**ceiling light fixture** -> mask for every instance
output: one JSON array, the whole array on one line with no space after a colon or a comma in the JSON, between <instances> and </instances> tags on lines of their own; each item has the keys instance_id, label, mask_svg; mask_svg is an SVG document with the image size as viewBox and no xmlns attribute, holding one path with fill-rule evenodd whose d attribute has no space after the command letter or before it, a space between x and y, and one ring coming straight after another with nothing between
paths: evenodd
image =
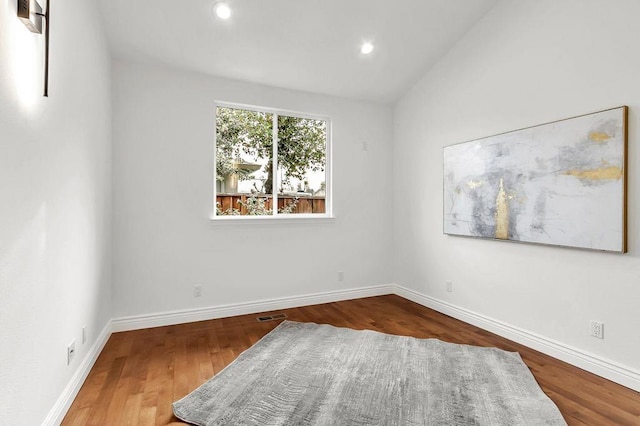
<instances>
[{"instance_id":1,"label":"ceiling light fixture","mask_svg":"<svg viewBox=\"0 0 640 426\"><path fill-rule=\"evenodd\" d=\"M371 53L373 51L374 47L372 43L370 42L365 42L361 45L361 49L360 50L362 54L367 55Z\"/></svg>"},{"instance_id":2,"label":"ceiling light fixture","mask_svg":"<svg viewBox=\"0 0 640 426\"><path fill-rule=\"evenodd\" d=\"M42 34L43 28L43 19L45 22L45 52L44 75L44 91L43 96L48 97L49 54L50 1L46 0L46 9L43 14L42 8L36 0L17 0L17 16L31 32L38 34Z\"/></svg>"},{"instance_id":3,"label":"ceiling light fixture","mask_svg":"<svg viewBox=\"0 0 640 426\"><path fill-rule=\"evenodd\" d=\"M218 2L214 4L213 9L217 17L223 20L227 20L231 15L231 9L229 5L225 2Z\"/></svg>"}]
</instances>

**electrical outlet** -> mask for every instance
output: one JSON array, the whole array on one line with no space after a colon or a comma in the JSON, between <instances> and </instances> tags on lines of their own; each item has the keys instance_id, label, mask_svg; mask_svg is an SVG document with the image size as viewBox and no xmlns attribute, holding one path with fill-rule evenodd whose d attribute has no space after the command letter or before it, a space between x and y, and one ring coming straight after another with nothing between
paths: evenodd
<instances>
[{"instance_id":1,"label":"electrical outlet","mask_svg":"<svg viewBox=\"0 0 640 426\"><path fill-rule=\"evenodd\" d=\"M451 292L453 291L452 282L450 281L446 281L446 290L447 292Z\"/></svg>"},{"instance_id":2,"label":"electrical outlet","mask_svg":"<svg viewBox=\"0 0 640 426\"><path fill-rule=\"evenodd\" d=\"M337 277L338 281L342 282L344 279L344 272L342 271L338 271L337 273Z\"/></svg>"},{"instance_id":3,"label":"electrical outlet","mask_svg":"<svg viewBox=\"0 0 640 426\"><path fill-rule=\"evenodd\" d=\"M68 345L67 350L67 365L70 365L75 355L75 340L74 340Z\"/></svg>"},{"instance_id":4,"label":"electrical outlet","mask_svg":"<svg viewBox=\"0 0 640 426\"><path fill-rule=\"evenodd\" d=\"M590 332L591 336L601 339L605 338L604 337L604 324L601 322L593 320L591 320L590 325Z\"/></svg>"},{"instance_id":5,"label":"electrical outlet","mask_svg":"<svg viewBox=\"0 0 640 426\"><path fill-rule=\"evenodd\" d=\"M195 287L194 285L194 289L193 293L194 297L201 297L202 293L202 286L198 285L196 285Z\"/></svg>"},{"instance_id":6,"label":"electrical outlet","mask_svg":"<svg viewBox=\"0 0 640 426\"><path fill-rule=\"evenodd\" d=\"M82 327L82 344L85 344L87 340L87 327L86 325Z\"/></svg>"}]
</instances>

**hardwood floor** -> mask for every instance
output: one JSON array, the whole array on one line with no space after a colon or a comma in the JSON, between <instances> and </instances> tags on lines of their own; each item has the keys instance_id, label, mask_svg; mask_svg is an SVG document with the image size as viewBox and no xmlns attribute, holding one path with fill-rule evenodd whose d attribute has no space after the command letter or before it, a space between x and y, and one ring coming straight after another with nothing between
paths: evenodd
<instances>
[{"instance_id":1,"label":"hardwood floor","mask_svg":"<svg viewBox=\"0 0 640 426\"><path fill-rule=\"evenodd\" d=\"M113 334L109 340L64 420L62 425L152 425L183 424L172 415L171 402L181 398L220 371L246 349L275 327L281 321L257 322L256 314ZM518 351L547 395L555 402L570 425L640 425L640 393L634 391L518 344L396 296L390 295L283 310L292 321L324 323L357 329L370 329L392 334L407 335L422 338L437 338L449 342L498 347L510 351Z\"/></svg>"}]
</instances>

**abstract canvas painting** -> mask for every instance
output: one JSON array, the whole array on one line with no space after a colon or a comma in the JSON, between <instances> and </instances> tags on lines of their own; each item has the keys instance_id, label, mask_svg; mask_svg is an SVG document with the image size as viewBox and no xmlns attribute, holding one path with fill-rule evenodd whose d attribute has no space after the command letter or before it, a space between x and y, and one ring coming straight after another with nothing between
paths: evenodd
<instances>
[{"instance_id":1,"label":"abstract canvas painting","mask_svg":"<svg viewBox=\"0 0 640 426\"><path fill-rule=\"evenodd\" d=\"M619 252L626 252L626 186L627 106L607 110L444 147L444 233L449 234Z\"/></svg>"}]
</instances>

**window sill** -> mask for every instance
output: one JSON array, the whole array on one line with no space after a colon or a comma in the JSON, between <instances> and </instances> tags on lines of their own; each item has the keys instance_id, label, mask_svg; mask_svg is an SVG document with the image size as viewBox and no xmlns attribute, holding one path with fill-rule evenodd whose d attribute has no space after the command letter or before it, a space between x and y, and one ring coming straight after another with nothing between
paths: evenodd
<instances>
[{"instance_id":1,"label":"window sill","mask_svg":"<svg viewBox=\"0 0 640 426\"><path fill-rule=\"evenodd\" d=\"M210 221L212 225L217 226L244 225L258 225L303 224L319 224L334 223L337 217L333 216L316 214L311 215L309 214L291 214L293 215L269 216L213 216Z\"/></svg>"}]
</instances>

